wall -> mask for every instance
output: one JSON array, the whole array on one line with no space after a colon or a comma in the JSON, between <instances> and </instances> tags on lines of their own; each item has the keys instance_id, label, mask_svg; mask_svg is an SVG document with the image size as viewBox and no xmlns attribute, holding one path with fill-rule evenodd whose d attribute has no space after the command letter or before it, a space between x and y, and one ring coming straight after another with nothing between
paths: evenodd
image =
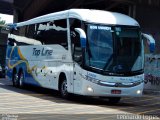
<instances>
[{"instance_id":1,"label":"wall","mask_svg":"<svg viewBox=\"0 0 160 120\"><path fill-rule=\"evenodd\" d=\"M160 55L158 55L146 54L145 57L145 83L144 88L145 90L149 90L160 91Z\"/></svg>"}]
</instances>

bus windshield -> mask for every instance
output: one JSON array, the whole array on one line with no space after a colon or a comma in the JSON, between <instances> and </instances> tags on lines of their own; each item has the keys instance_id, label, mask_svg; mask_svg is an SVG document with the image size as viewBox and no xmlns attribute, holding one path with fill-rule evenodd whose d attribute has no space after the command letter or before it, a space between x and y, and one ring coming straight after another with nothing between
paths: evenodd
<instances>
[{"instance_id":1,"label":"bus windshield","mask_svg":"<svg viewBox=\"0 0 160 120\"><path fill-rule=\"evenodd\" d=\"M107 72L121 74L130 73L143 70L143 55L142 42L140 38L140 32L138 27L117 26L98 25L94 24L87 24L87 47L85 57L85 62L86 66L97 69Z\"/></svg>"}]
</instances>

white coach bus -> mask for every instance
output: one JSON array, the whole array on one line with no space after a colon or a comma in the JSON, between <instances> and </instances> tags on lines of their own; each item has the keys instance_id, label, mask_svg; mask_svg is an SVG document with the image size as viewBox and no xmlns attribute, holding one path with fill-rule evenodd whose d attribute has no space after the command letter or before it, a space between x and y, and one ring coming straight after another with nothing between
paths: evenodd
<instances>
[{"instance_id":1,"label":"white coach bus","mask_svg":"<svg viewBox=\"0 0 160 120\"><path fill-rule=\"evenodd\" d=\"M96 10L82 9L71 9L69 10L53 13L35 18L30 20L14 24L10 26L12 28L8 37L7 60L7 78L12 80L14 86L21 87L26 84L39 86L60 91L62 97L67 97L70 93L89 96L93 96L108 97L111 102L119 102L120 98L124 96L140 96L142 95L144 80L144 51L142 35L138 22L130 17L119 13Z\"/></svg>"}]
</instances>

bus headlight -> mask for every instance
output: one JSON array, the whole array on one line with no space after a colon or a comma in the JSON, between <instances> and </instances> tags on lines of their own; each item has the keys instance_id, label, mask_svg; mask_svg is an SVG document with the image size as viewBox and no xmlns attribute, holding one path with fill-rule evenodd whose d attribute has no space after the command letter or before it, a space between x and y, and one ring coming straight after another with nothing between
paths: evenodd
<instances>
[{"instance_id":1,"label":"bus headlight","mask_svg":"<svg viewBox=\"0 0 160 120\"><path fill-rule=\"evenodd\" d=\"M89 92L93 92L93 88L89 86L88 85L87 89Z\"/></svg>"},{"instance_id":2,"label":"bus headlight","mask_svg":"<svg viewBox=\"0 0 160 120\"><path fill-rule=\"evenodd\" d=\"M137 94L141 94L141 90L137 90Z\"/></svg>"}]
</instances>

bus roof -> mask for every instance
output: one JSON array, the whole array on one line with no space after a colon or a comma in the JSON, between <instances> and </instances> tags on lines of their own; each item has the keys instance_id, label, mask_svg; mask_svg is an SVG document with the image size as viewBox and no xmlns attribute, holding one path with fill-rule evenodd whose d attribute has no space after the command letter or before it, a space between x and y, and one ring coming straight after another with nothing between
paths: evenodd
<instances>
[{"instance_id":1,"label":"bus roof","mask_svg":"<svg viewBox=\"0 0 160 120\"><path fill-rule=\"evenodd\" d=\"M99 10L83 9L69 9L71 10L67 10L53 13L49 14L34 18L30 20L18 23L17 22L17 27L24 26L24 25L35 24L37 23L50 21L62 19L71 18L76 18L83 21L94 23L104 24L119 25L124 25L135 26L139 26L138 22L134 19L126 15L119 13L112 12Z\"/></svg>"}]
</instances>

